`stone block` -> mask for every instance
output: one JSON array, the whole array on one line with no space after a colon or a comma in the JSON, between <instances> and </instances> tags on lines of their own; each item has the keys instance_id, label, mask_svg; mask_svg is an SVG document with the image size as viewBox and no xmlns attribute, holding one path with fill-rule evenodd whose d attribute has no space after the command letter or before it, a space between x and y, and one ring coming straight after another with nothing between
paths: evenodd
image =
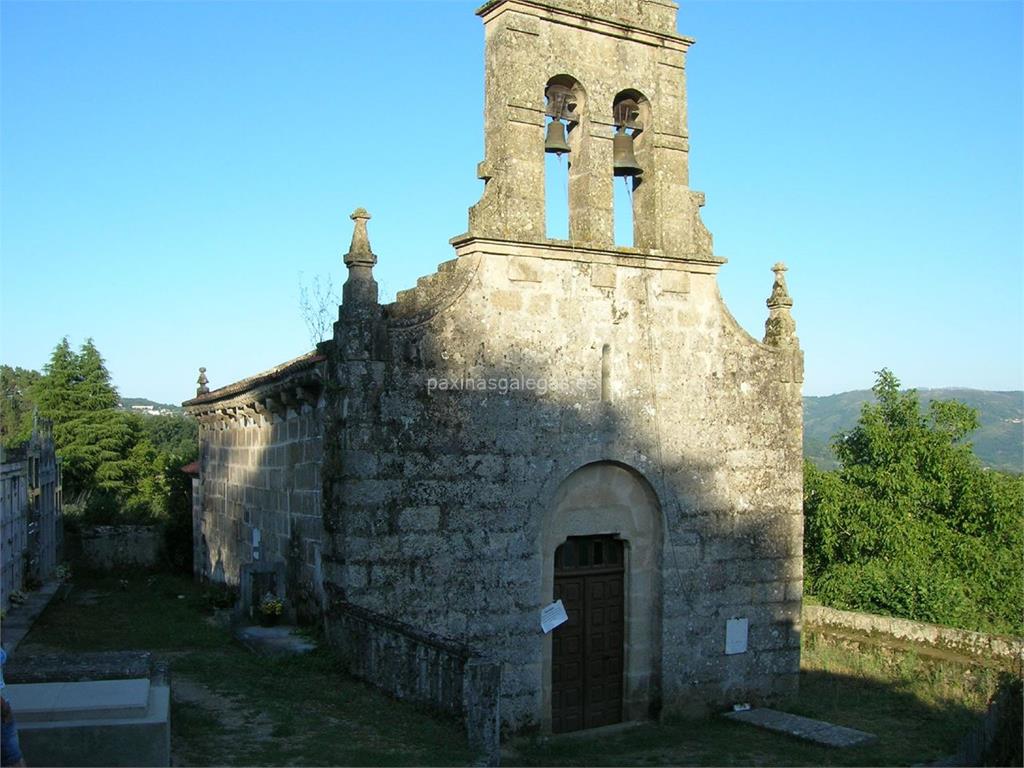
<instances>
[{"instance_id":1,"label":"stone block","mask_svg":"<svg viewBox=\"0 0 1024 768\"><path fill-rule=\"evenodd\" d=\"M756 652L781 650L788 647L789 633L789 625L784 622L758 622L752 624L750 628L750 649Z\"/></svg>"},{"instance_id":2,"label":"stone block","mask_svg":"<svg viewBox=\"0 0 1024 768\"><path fill-rule=\"evenodd\" d=\"M538 317L545 317L551 315L553 308L553 300L550 294L543 293L531 296L528 303L528 312L532 315Z\"/></svg>"},{"instance_id":3,"label":"stone block","mask_svg":"<svg viewBox=\"0 0 1024 768\"><path fill-rule=\"evenodd\" d=\"M591 285L595 287L606 288L615 288L616 284L617 276L616 268L612 265L600 264L594 264L591 268Z\"/></svg>"},{"instance_id":4,"label":"stone block","mask_svg":"<svg viewBox=\"0 0 1024 768\"><path fill-rule=\"evenodd\" d=\"M440 506L425 506L423 507L409 507L401 510L398 519L398 526L400 531L430 531L437 530L440 517Z\"/></svg>"},{"instance_id":5,"label":"stone block","mask_svg":"<svg viewBox=\"0 0 1024 768\"><path fill-rule=\"evenodd\" d=\"M785 600L790 601L797 601L802 600L803 594L803 579L788 581L785 587Z\"/></svg>"},{"instance_id":6,"label":"stone block","mask_svg":"<svg viewBox=\"0 0 1024 768\"><path fill-rule=\"evenodd\" d=\"M379 464L379 459L375 453L367 451L344 451L342 458L343 476L368 479L377 475ZM314 462L310 466L317 466Z\"/></svg>"},{"instance_id":7,"label":"stone block","mask_svg":"<svg viewBox=\"0 0 1024 768\"><path fill-rule=\"evenodd\" d=\"M688 294L690 291L690 274L684 271L670 270L664 270L660 271L662 292L676 294Z\"/></svg>"},{"instance_id":8,"label":"stone block","mask_svg":"<svg viewBox=\"0 0 1024 768\"><path fill-rule=\"evenodd\" d=\"M495 290L490 297L491 306L495 309L501 311L519 311L522 307L522 297L518 290Z\"/></svg>"},{"instance_id":9,"label":"stone block","mask_svg":"<svg viewBox=\"0 0 1024 768\"><path fill-rule=\"evenodd\" d=\"M509 257L508 262L507 275L509 280L517 282L527 282L538 283L542 281L542 277L537 260L521 257Z\"/></svg>"}]
</instances>

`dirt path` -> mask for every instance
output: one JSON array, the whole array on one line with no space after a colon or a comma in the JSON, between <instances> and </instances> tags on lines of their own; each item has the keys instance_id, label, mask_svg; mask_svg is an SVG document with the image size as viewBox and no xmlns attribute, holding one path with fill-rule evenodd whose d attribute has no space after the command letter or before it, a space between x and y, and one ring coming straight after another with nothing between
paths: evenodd
<instances>
[{"instance_id":1,"label":"dirt path","mask_svg":"<svg viewBox=\"0 0 1024 768\"><path fill-rule=\"evenodd\" d=\"M237 764L233 759L242 747L272 740L273 722L267 715L250 710L243 697L229 697L211 690L199 681L178 673L173 676L171 691L176 714L184 715L189 723L202 723L205 737L204 752L207 756L215 754L219 764ZM183 728L172 728L171 765L176 766L194 765L188 750L191 740L186 740Z\"/></svg>"}]
</instances>

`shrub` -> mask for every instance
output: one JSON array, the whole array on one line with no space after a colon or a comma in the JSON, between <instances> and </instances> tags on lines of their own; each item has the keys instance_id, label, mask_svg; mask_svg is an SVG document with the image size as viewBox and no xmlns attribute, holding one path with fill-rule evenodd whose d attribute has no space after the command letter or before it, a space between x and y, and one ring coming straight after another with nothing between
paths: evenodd
<instances>
[{"instance_id":1,"label":"shrub","mask_svg":"<svg viewBox=\"0 0 1024 768\"><path fill-rule=\"evenodd\" d=\"M833 445L842 468L826 473L807 463L805 470L805 572L807 590L834 607L864 610L983 631L1021 634L1024 623L1024 567L1019 556L1024 547L1024 479L982 469L965 438L978 425L975 411L957 402L933 402L927 415L921 413L916 391L900 392L898 380L888 371L881 371L874 390L878 403L865 405L855 429L837 436Z\"/></svg>"}]
</instances>

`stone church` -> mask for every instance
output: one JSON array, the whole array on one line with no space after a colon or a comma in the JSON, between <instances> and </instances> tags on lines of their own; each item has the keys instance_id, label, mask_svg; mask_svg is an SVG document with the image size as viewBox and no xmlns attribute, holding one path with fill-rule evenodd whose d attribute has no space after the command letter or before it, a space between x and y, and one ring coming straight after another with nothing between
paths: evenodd
<instances>
[{"instance_id":1,"label":"stone church","mask_svg":"<svg viewBox=\"0 0 1024 768\"><path fill-rule=\"evenodd\" d=\"M477 169L484 193L469 212L468 231L451 240L455 256L388 305L379 303L367 211L356 209L343 298L333 337L306 355L243 381L210 391L203 371L197 396L183 405L200 421L201 458L194 513L196 575L239 586L243 610L267 590L285 597L290 612L319 621L354 671L397 695L428 702L466 718L472 735L531 728L559 732L759 701L796 690L802 581L802 360L781 263L775 266L762 342L739 327L720 297L716 275L723 264L699 215L705 197L689 188L685 58L692 40L676 33L676 3L662 0L494 0L478 9L485 33L485 156ZM568 166L568 240L546 237L545 153L560 154ZM633 247L613 244L613 184L632 186ZM552 629L540 623L560 601L568 620Z\"/></svg>"}]
</instances>

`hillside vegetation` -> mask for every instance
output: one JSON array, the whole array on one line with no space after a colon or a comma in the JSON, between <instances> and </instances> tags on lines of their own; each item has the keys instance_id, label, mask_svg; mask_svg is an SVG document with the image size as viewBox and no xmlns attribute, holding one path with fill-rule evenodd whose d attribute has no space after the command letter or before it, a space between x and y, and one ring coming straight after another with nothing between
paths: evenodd
<instances>
[{"instance_id":1,"label":"hillside vegetation","mask_svg":"<svg viewBox=\"0 0 1024 768\"><path fill-rule=\"evenodd\" d=\"M1024 391L992 391L961 388L917 389L922 405L927 406L933 401L957 400L978 412L979 428L968 437L982 466L1007 472L1024 473ZM821 469L836 469L839 464L830 446L834 435L854 428L864 404L876 401L872 390L858 390L833 395L804 398L804 456Z\"/></svg>"},{"instance_id":2,"label":"hillside vegetation","mask_svg":"<svg viewBox=\"0 0 1024 768\"><path fill-rule=\"evenodd\" d=\"M875 401L864 404L854 429L836 435L831 446L841 466L835 471L823 471L806 462L804 492L805 528L805 583L808 591L835 608L862 610L983 631L1011 634L1024 634L1024 477L983 469L967 439L978 427L977 411L959 402L932 399L924 411L916 391L901 392L895 375L883 369L874 388Z\"/></svg>"}]
</instances>

